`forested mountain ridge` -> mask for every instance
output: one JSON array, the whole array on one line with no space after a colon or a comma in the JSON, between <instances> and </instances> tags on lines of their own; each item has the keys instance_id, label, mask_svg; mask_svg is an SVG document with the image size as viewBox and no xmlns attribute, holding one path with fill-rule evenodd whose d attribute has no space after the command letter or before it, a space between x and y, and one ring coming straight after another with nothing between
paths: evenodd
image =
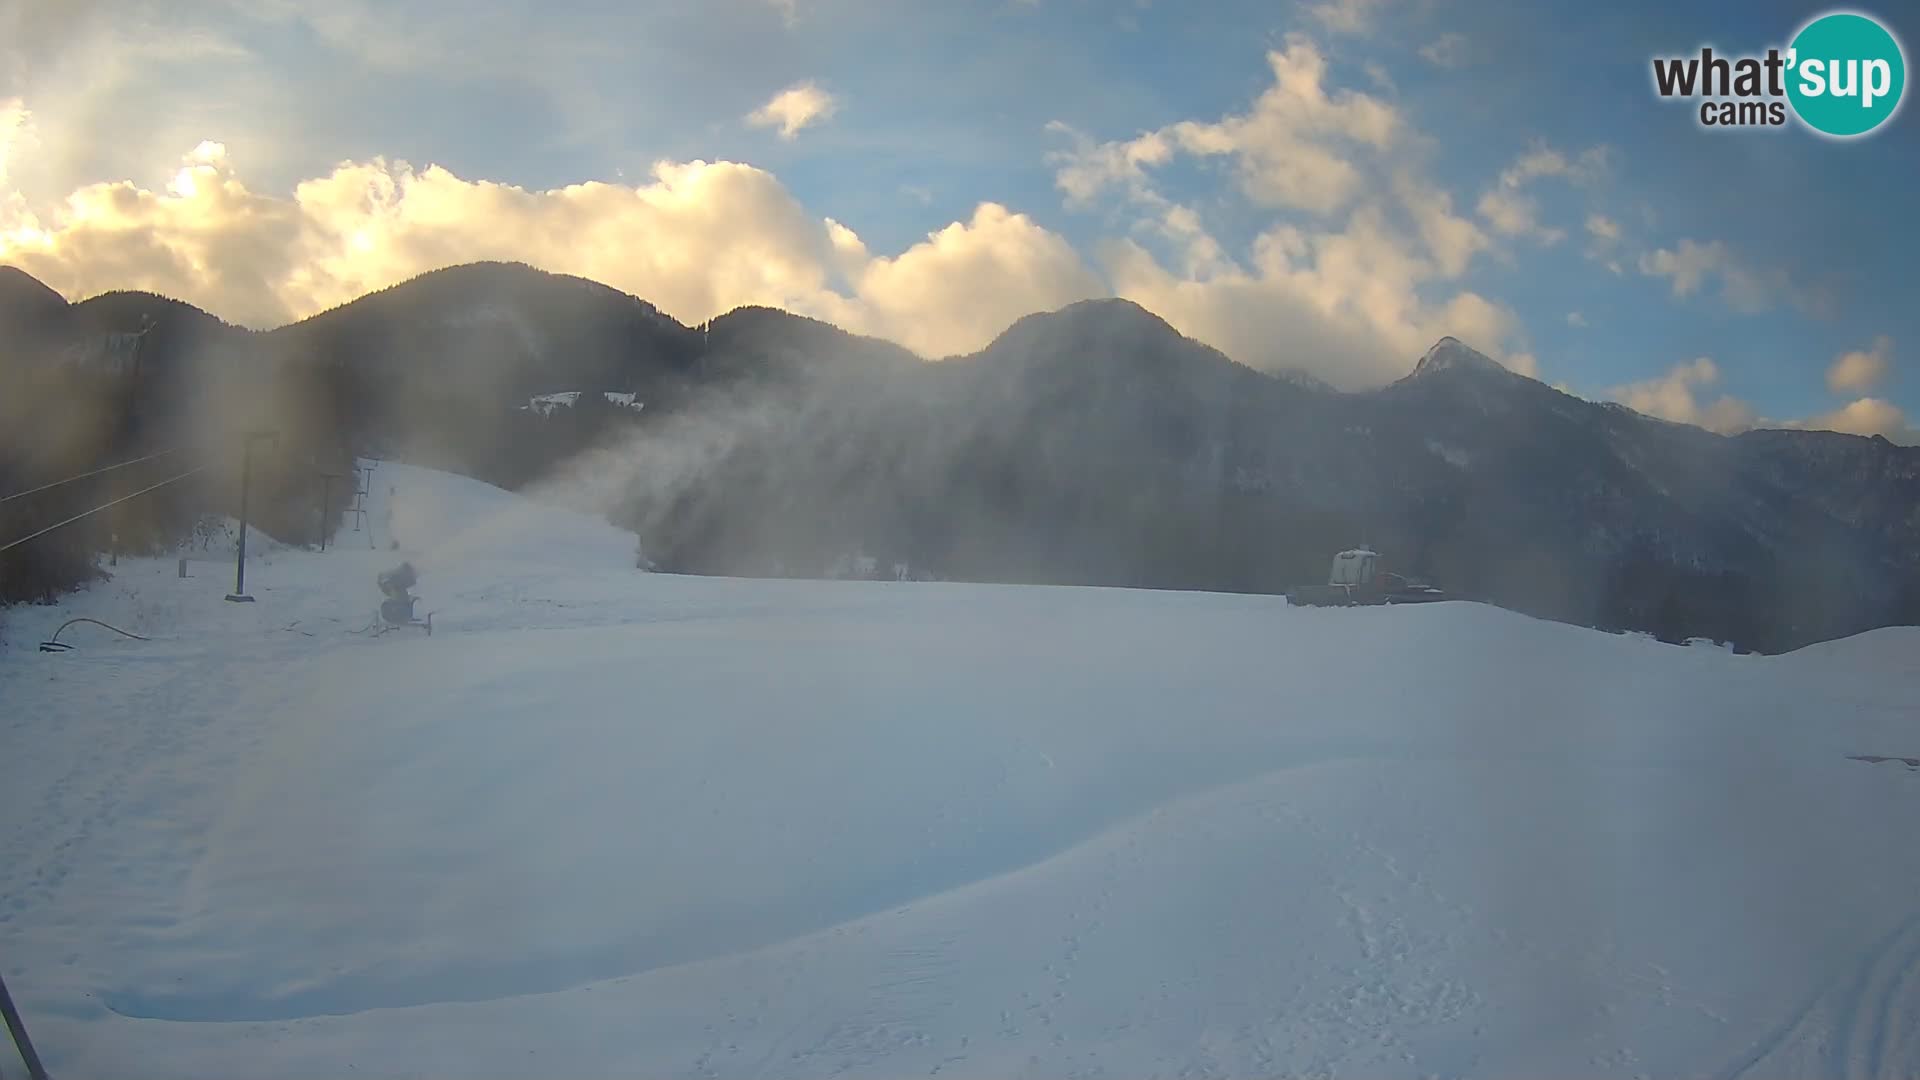
<instances>
[{"instance_id":1,"label":"forested mountain ridge","mask_svg":"<svg viewBox=\"0 0 1920 1080\"><path fill-rule=\"evenodd\" d=\"M1920 622L1920 449L1830 432L1756 431L1729 438L1571 396L1507 370L1459 341L1442 339L1397 383L1357 394L1244 367L1125 300L1089 301L1019 320L979 353L929 363L894 345L770 308L744 308L691 328L606 285L510 264L473 264L434 272L284 328L256 334L150 293L112 293L72 306L19 271L0 271L0 373L15 422L0 487L184 438L230 448L238 430L265 425L282 435L267 518L295 536L318 527L302 477L359 453L389 454L523 488L598 447L596 498L662 568L707 573L821 575L858 564L961 579L1267 592L1323 576L1331 552L1363 539L1455 593L1582 625L1653 630L1670 640L1699 635L1771 652L1888 623ZM220 504L225 478L187 502Z\"/></svg>"}]
</instances>

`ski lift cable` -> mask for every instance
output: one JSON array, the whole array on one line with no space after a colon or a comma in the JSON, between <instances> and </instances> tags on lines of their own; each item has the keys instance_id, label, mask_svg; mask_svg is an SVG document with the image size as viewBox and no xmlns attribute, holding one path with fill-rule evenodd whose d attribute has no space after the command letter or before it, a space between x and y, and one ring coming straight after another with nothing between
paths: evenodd
<instances>
[{"instance_id":1,"label":"ski lift cable","mask_svg":"<svg viewBox=\"0 0 1920 1080\"><path fill-rule=\"evenodd\" d=\"M71 517L0 546L0 554L66 526L158 489L205 471L209 466L200 466L185 472Z\"/></svg>"},{"instance_id":2,"label":"ski lift cable","mask_svg":"<svg viewBox=\"0 0 1920 1080\"><path fill-rule=\"evenodd\" d=\"M142 457L99 468L34 488L0 497L0 504L23 498L85 479L130 466L178 453L183 448L176 447Z\"/></svg>"}]
</instances>

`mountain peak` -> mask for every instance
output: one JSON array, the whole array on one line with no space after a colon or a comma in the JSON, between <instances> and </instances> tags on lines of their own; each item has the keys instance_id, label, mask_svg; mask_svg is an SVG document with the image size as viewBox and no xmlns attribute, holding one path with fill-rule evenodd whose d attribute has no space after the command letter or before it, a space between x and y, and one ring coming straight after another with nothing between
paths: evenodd
<instances>
[{"instance_id":1,"label":"mountain peak","mask_svg":"<svg viewBox=\"0 0 1920 1080\"><path fill-rule=\"evenodd\" d=\"M22 269L9 265L0 265L0 306L14 311L65 307L68 303L60 294Z\"/></svg>"},{"instance_id":2,"label":"mountain peak","mask_svg":"<svg viewBox=\"0 0 1920 1080\"><path fill-rule=\"evenodd\" d=\"M1068 304L1058 310L1055 314L1070 315L1105 314L1109 316L1164 322L1160 317L1135 301L1120 296L1110 296L1085 299Z\"/></svg>"},{"instance_id":3,"label":"mountain peak","mask_svg":"<svg viewBox=\"0 0 1920 1080\"><path fill-rule=\"evenodd\" d=\"M1443 336L1421 357L1412 373L1412 378L1441 371L1455 370L1510 374L1507 368L1491 358L1451 336Z\"/></svg>"},{"instance_id":4,"label":"mountain peak","mask_svg":"<svg viewBox=\"0 0 1920 1080\"><path fill-rule=\"evenodd\" d=\"M1130 301L1111 297L1077 301L1051 311L1034 312L1021 317L999 334L977 355L1040 354L1063 356L1110 352L1123 341L1130 349L1142 339L1163 329L1165 338L1177 341L1179 334L1143 308Z\"/></svg>"}]
</instances>

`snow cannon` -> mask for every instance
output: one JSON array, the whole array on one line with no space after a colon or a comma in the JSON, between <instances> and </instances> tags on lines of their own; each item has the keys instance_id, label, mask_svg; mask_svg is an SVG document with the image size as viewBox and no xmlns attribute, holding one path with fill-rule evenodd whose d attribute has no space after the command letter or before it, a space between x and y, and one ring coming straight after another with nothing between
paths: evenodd
<instances>
[{"instance_id":1,"label":"snow cannon","mask_svg":"<svg viewBox=\"0 0 1920 1080\"><path fill-rule=\"evenodd\" d=\"M418 574L408 561L397 566L379 574L376 580L379 588L386 598L380 605L378 617L385 624L380 632L399 627L410 626L423 628L432 635L431 611L424 620L415 619L414 610L417 600L409 591L417 582Z\"/></svg>"},{"instance_id":2,"label":"snow cannon","mask_svg":"<svg viewBox=\"0 0 1920 1080\"><path fill-rule=\"evenodd\" d=\"M408 592L418 581L417 573L409 562L403 562L396 567L379 574L377 578L378 587L387 597L404 599L408 597Z\"/></svg>"}]
</instances>

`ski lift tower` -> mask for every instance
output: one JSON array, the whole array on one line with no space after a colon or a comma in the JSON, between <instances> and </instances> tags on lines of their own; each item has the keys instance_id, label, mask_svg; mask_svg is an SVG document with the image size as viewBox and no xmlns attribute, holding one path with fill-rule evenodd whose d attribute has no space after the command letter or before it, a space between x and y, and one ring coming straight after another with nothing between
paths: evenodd
<instances>
[{"instance_id":1,"label":"ski lift tower","mask_svg":"<svg viewBox=\"0 0 1920 1080\"><path fill-rule=\"evenodd\" d=\"M353 531L361 533L366 523L366 501L370 494L372 467L355 464L353 473L355 485L347 511L353 518ZM373 547L369 533L369 548Z\"/></svg>"},{"instance_id":2,"label":"ski lift tower","mask_svg":"<svg viewBox=\"0 0 1920 1080\"><path fill-rule=\"evenodd\" d=\"M243 452L239 528L236 563L236 584L233 592L225 597L228 602L245 603L254 602L254 598L245 592L244 579L247 534L249 525L248 505L254 442L263 440L277 444L277 437L273 432L262 430L251 430L242 435Z\"/></svg>"}]
</instances>

